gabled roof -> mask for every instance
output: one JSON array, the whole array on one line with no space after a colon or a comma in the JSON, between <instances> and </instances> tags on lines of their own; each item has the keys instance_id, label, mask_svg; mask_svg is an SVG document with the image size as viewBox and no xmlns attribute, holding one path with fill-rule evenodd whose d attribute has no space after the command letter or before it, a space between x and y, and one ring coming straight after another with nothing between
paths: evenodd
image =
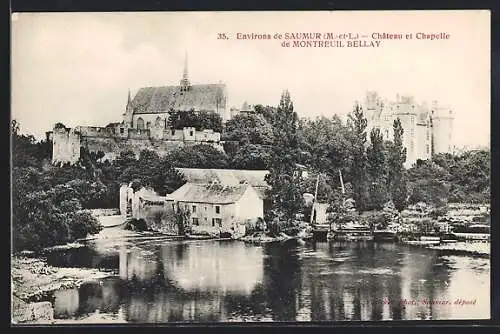
<instances>
[{"instance_id":1,"label":"gabled roof","mask_svg":"<svg viewBox=\"0 0 500 334\"><path fill-rule=\"evenodd\" d=\"M203 184L186 183L183 186L167 196L167 200L171 200L183 202L200 203L223 204L229 204L237 202L251 185L245 184L234 186L225 186L220 184L202 185Z\"/></svg>"},{"instance_id":2,"label":"gabled roof","mask_svg":"<svg viewBox=\"0 0 500 334\"><path fill-rule=\"evenodd\" d=\"M188 90L182 90L180 86L145 87L140 89L135 96L131 103L135 114L154 113L162 113L172 109L177 110L189 110L193 109L199 111L217 111L226 107L226 84L201 84L199 85L191 85Z\"/></svg>"},{"instance_id":3,"label":"gabled roof","mask_svg":"<svg viewBox=\"0 0 500 334\"><path fill-rule=\"evenodd\" d=\"M243 170L221 169L208 169L186 168L176 168L178 172L180 172L188 182L200 184L209 184L216 181L224 185L237 185L246 182L254 187L268 187L265 177L269 172L266 170Z\"/></svg>"}]
</instances>

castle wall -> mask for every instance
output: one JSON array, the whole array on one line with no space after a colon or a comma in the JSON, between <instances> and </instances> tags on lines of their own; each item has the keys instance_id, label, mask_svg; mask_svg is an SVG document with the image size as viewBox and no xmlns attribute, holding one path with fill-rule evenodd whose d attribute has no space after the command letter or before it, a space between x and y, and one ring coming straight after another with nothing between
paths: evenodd
<instances>
[{"instance_id":1,"label":"castle wall","mask_svg":"<svg viewBox=\"0 0 500 334\"><path fill-rule=\"evenodd\" d=\"M152 113L150 114L137 114L133 115L132 120L134 129L138 129L138 119L142 119L144 125L144 129L148 129L147 125L149 122L150 128L156 125L160 125L165 128L166 126L166 121L168 118L168 114L166 113Z\"/></svg>"},{"instance_id":2,"label":"castle wall","mask_svg":"<svg viewBox=\"0 0 500 334\"><path fill-rule=\"evenodd\" d=\"M416 131L416 150L417 159L425 160L431 158L431 130L427 124L417 124Z\"/></svg>"},{"instance_id":3,"label":"castle wall","mask_svg":"<svg viewBox=\"0 0 500 334\"><path fill-rule=\"evenodd\" d=\"M64 163L68 162L72 164L76 163L80 157L80 134L73 129L66 129L54 129L52 135L53 144L53 148L52 163Z\"/></svg>"},{"instance_id":4,"label":"castle wall","mask_svg":"<svg viewBox=\"0 0 500 334\"><path fill-rule=\"evenodd\" d=\"M433 102L432 114L429 110L426 104L416 104L412 97L402 97L398 96L395 102L382 101L375 92L368 92L365 101L365 106L367 122L367 132L376 127L380 128L384 140L393 140L393 123L396 118L400 119L404 131L403 136L403 144L407 151L407 159L405 165L408 168L419 159L425 160L431 158L433 153L451 152L452 148L453 113L448 109L439 107L436 101Z\"/></svg>"}]
</instances>

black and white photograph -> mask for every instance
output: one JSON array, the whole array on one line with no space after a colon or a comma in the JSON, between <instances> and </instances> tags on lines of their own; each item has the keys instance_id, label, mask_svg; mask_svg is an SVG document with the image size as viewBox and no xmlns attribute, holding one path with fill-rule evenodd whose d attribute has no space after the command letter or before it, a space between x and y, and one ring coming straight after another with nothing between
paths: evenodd
<instances>
[{"instance_id":1,"label":"black and white photograph","mask_svg":"<svg viewBox=\"0 0 500 334\"><path fill-rule=\"evenodd\" d=\"M11 14L11 323L17 325L143 324L306 323L351 321L490 320L490 165L491 161L490 138L490 12L485 10L413 11L90 12L16 13Z\"/></svg>"}]
</instances>

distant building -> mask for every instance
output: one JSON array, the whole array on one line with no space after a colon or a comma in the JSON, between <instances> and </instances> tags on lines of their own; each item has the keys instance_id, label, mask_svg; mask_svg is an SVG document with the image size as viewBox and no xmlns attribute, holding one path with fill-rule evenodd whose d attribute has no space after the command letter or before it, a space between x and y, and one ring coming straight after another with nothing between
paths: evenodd
<instances>
[{"instance_id":1,"label":"distant building","mask_svg":"<svg viewBox=\"0 0 500 334\"><path fill-rule=\"evenodd\" d=\"M256 190L248 183L230 186L224 185L217 182L205 185L192 183L188 182L172 193L166 196L167 206L171 206L174 211L181 210L185 210L189 215L190 224L195 232L207 232L211 233L228 232L235 234L245 234L245 224L250 221L254 222L264 217L263 205L263 201Z\"/></svg>"},{"instance_id":2,"label":"distant building","mask_svg":"<svg viewBox=\"0 0 500 334\"><path fill-rule=\"evenodd\" d=\"M210 84L191 84L188 78L187 57L182 78L178 86L144 87L139 89L133 100L129 91L128 98L122 122L111 123L104 127L78 126L74 128L66 128L59 125L45 135L53 141L53 163L75 163L79 160L81 146L92 152L102 151L105 155L104 159L113 160L121 151L132 150L137 154L144 149L150 149L162 154L174 148L199 144L208 144L223 151L219 133L209 129L197 132L192 126L181 129L172 129L167 126L169 111L202 111L218 113L224 122L230 117L227 105L227 87L224 83Z\"/></svg>"},{"instance_id":3,"label":"distant building","mask_svg":"<svg viewBox=\"0 0 500 334\"><path fill-rule=\"evenodd\" d=\"M407 151L406 168L410 167L419 159L425 160L430 158L435 154L440 153L453 152L452 139L454 115L452 110L441 106L435 101L429 106L425 103L417 103L412 96L397 96L396 101L390 101L386 99L382 99L376 92L367 92L363 107L368 124L367 129L368 135L373 128L379 128L384 140L393 140L393 124L395 119L399 118L404 129L403 140L403 144Z\"/></svg>"},{"instance_id":4,"label":"distant building","mask_svg":"<svg viewBox=\"0 0 500 334\"><path fill-rule=\"evenodd\" d=\"M241 108L231 107L230 110L229 115L230 113L230 118L232 118L237 115L254 114L255 112L255 106L250 104L249 104L245 101L242 106Z\"/></svg>"}]
</instances>

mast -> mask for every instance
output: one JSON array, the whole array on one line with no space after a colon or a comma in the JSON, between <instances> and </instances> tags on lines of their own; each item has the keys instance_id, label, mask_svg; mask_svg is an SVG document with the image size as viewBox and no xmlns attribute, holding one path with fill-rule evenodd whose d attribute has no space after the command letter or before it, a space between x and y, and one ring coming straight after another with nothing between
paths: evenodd
<instances>
[{"instance_id":1,"label":"mast","mask_svg":"<svg viewBox=\"0 0 500 334\"><path fill-rule=\"evenodd\" d=\"M342 191L343 196L345 193L345 189L342 176L341 170L339 168L339 175Z\"/></svg>"},{"instance_id":2,"label":"mast","mask_svg":"<svg viewBox=\"0 0 500 334\"><path fill-rule=\"evenodd\" d=\"M311 212L310 219L310 224L312 225L313 220L314 206L314 205L316 201L318 190L320 174L318 174L315 187L315 192L313 200Z\"/></svg>"}]
</instances>

